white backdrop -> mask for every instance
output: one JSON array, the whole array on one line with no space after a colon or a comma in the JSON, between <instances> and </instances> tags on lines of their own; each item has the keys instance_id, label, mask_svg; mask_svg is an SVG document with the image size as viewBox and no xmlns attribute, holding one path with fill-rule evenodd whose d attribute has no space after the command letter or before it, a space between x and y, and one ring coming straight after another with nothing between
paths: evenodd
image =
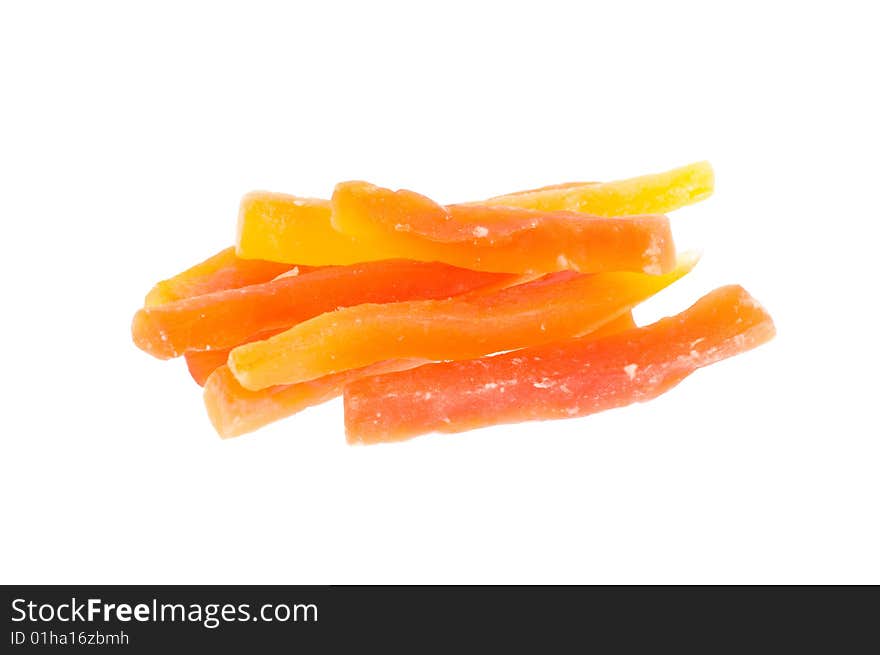
<instances>
[{"instance_id":1,"label":"white backdrop","mask_svg":"<svg viewBox=\"0 0 880 655\"><path fill-rule=\"evenodd\" d=\"M0 581L7 583L722 582L880 582L877 390L878 125L876 24L867 2L797 3L614 2L450 3L222 3L5 2L0 9L0 207L3 220L2 421ZM500 427L379 447L348 447L343 436L341 402L331 402L251 435L224 442L215 437L184 363L154 361L130 344L130 318L151 285L231 243L239 197L255 188L327 197L336 181L353 178L413 189L450 203L572 179L612 179L657 171L705 158L715 164L718 188L712 200L674 214L674 228L683 245L703 248L704 259L691 275L638 310L641 323L679 311L719 284L740 282L771 311L779 332L772 344L697 373L658 401L575 420Z\"/></svg>"}]
</instances>

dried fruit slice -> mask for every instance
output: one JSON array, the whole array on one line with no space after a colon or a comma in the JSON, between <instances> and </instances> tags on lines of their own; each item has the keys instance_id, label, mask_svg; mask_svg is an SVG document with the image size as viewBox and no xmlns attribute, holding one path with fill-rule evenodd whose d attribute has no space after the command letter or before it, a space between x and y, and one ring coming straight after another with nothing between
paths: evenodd
<instances>
[{"instance_id":1,"label":"dried fruit slice","mask_svg":"<svg viewBox=\"0 0 880 655\"><path fill-rule=\"evenodd\" d=\"M440 261L477 270L523 273L544 273L566 270L585 272L636 271L658 274L669 271L674 265L675 252L668 219L661 215L628 217L613 220L571 212L547 212L487 205L453 205L444 207L419 194L407 190L393 191L362 182L347 182L337 185L332 198L332 223L336 229L357 239L364 248L374 248L424 261Z\"/></svg>"},{"instance_id":2,"label":"dried fruit slice","mask_svg":"<svg viewBox=\"0 0 880 655\"><path fill-rule=\"evenodd\" d=\"M347 439L355 444L402 440L427 432L457 432L502 423L581 416L654 398L671 388L697 369L755 347L769 340L776 333L769 314L739 285L717 289L677 316L643 327L600 338L588 336L480 359L430 364L408 371L363 378L346 386L344 403Z\"/></svg>"},{"instance_id":3,"label":"dried fruit slice","mask_svg":"<svg viewBox=\"0 0 880 655\"><path fill-rule=\"evenodd\" d=\"M663 214L700 201L710 196L714 190L714 172L709 162L702 161L668 171L617 181L600 183L594 182L568 183L494 197L482 203L549 211L567 210L608 217L659 213Z\"/></svg>"},{"instance_id":4,"label":"dried fruit slice","mask_svg":"<svg viewBox=\"0 0 880 655\"><path fill-rule=\"evenodd\" d=\"M508 284L515 276L472 271L439 263L427 263L404 260L393 260L319 269L304 276L285 277L239 289L232 289L180 300L160 306L143 308L135 314L131 331L135 344L153 356L164 359L181 355L187 351L211 350L235 346L262 332L287 327L336 308L366 303L379 303L428 298L445 298L488 286Z\"/></svg>"}]
</instances>

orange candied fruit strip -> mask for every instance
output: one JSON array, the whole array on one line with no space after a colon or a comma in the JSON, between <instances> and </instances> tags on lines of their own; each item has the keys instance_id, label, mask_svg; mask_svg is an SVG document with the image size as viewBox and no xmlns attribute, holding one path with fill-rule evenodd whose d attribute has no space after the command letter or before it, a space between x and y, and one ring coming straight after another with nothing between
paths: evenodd
<instances>
[{"instance_id":1,"label":"orange candied fruit strip","mask_svg":"<svg viewBox=\"0 0 880 655\"><path fill-rule=\"evenodd\" d=\"M443 300L400 302L381 305L364 304L317 316L269 339L240 346L229 352L228 365L243 386L252 390L280 384L292 384L385 360L400 359L442 360L471 358L495 352L549 342L589 332L619 316L689 272L696 263L696 257L685 257L673 272L662 275L622 272L587 275L567 271L549 275L534 281L491 293Z\"/></svg>"},{"instance_id":2,"label":"orange candied fruit strip","mask_svg":"<svg viewBox=\"0 0 880 655\"><path fill-rule=\"evenodd\" d=\"M322 403L342 394L345 385L361 377L403 370L416 366L423 362L398 360L387 362L380 362L361 369L346 371L299 384L274 386L258 391L250 391L241 387L226 365L222 365L210 374L204 386L204 400L209 418L221 438L235 437L258 429L264 426L292 415L308 407Z\"/></svg>"},{"instance_id":3,"label":"orange candied fruit strip","mask_svg":"<svg viewBox=\"0 0 880 655\"><path fill-rule=\"evenodd\" d=\"M768 313L740 286L727 286L713 291L684 312L653 324L597 339L592 335L479 359L430 364L408 371L363 378L347 385L344 396L346 431L349 442L366 444L401 440L429 432L457 432L503 423L581 416L658 397L699 368L756 347L772 338L776 331Z\"/></svg>"},{"instance_id":4,"label":"orange candied fruit strip","mask_svg":"<svg viewBox=\"0 0 880 655\"><path fill-rule=\"evenodd\" d=\"M438 263L393 260L335 267L325 267L301 276L280 277L271 281L238 289L230 289L139 310L133 319L132 333L135 344L149 354L164 359L178 356L188 351L200 351L226 348L240 344L260 333L290 326L336 308L366 303L381 303L430 298L445 298L481 288L508 284L515 276L473 271Z\"/></svg>"},{"instance_id":5,"label":"orange candied fruit strip","mask_svg":"<svg viewBox=\"0 0 880 655\"><path fill-rule=\"evenodd\" d=\"M566 270L586 272L634 271L656 274L667 272L675 265L675 250L668 219L660 215L626 217L613 220L571 212L549 212L485 205L452 205L444 207L419 194L407 190L393 191L362 182L347 182L337 185L332 198L332 223L337 230L355 238L366 248L373 247L424 261L440 261L477 270L522 273L544 273Z\"/></svg>"},{"instance_id":6,"label":"orange candied fruit strip","mask_svg":"<svg viewBox=\"0 0 880 655\"><path fill-rule=\"evenodd\" d=\"M292 266L288 264L252 259L241 259L235 253L235 248L231 247L221 251L202 262L172 277L157 283L145 297L145 306L152 307L187 298L268 281L283 273L290 271ZM306 272L304 266L299 272Z\"/></svg>"}]
</instances>

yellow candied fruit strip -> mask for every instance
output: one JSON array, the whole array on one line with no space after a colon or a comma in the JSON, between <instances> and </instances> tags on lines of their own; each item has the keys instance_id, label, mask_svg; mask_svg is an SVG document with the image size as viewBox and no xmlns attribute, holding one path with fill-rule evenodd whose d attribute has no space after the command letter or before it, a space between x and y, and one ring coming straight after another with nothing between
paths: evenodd
<instances>
[{"instance_id":1,"label":"yellow candied fruit strip","mask_svg":"<svg viewBox=\"0 0 880 655\"><path fill-rule=\"evenodd\" d=\"M494 197L478 204L492 204L548 211L573 211L608 217L649 214L663 214L708 198L714 192L714 172L709 162L702 161L660 173L646 175L618 181L599 183L594 182L572 183Z\"/></svg>"}]
</instances>

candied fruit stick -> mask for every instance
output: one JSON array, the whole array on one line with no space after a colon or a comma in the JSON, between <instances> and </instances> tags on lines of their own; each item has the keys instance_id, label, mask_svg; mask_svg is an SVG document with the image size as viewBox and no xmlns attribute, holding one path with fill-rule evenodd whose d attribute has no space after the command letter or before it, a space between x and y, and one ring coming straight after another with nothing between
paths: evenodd
<instances>
[{"instance_id":1,"label":"candied fruit stick","mask_svg":"<svg viewBox=\"0 0 880 655\"><path fill-rule=\"evenodd\" d=\"M423 196L407 190L393 191L362 182L345 182L337 185L332 198L332 222L335 228L358 239L365 248L377 247L423 261L440 261L477 270L523 273L544 273L566 270L586 272L635 271L658 274L670 271L675 264L675 250L668 219L662 215L624 217L615 220L571 212L547 212L498 206L470 205L442 206Z\"/></svg>"},{"instance_id":2,"label":"candied fruit stick","mask_svg":"<svg viewBox=\"0 0 880 655\"><path fill-rule=\"evenodd\" d=\"M255 259L242 259L236 256L234 246L221 251L204 261L168 279L158 282L145 297L145 306L152 307L183 299L217 291L245 286L268 281L283 273L290 272L292 268L291 264ZM306 273L306 267L300 267L297 273Z\"/></svg>"},{"instance_id":3,"label":"candied fruit stick","mask_svg":"<svg viewBox=\"0 0 880 655\"><path fill-rule=\"evenodd\" d=\"M164 359L181 355L187 351L210 350L235 346L262 332L287 327L336 308L365 303L381 303L430 298L446 298L484 287L506 283L516 276L473 271L438 263L428 263L403 260L393 260L345 266L321 268L303 276L281 278L264 283L180 300L160 306L140 309L135 315L132 327L133 339L136 345L153 356Z\"/></svg>"},{"instance_id":4,"label":"candied fruit stick","mask_svg":"<svg viewBox=\"0 0 880 655\"><path fill-rule=\"evenodd\" d=\"M322 403L340 395L345 385L363 376L405 370L425 362L397 360L377 363L364 368L330 375L314 380L297 384L273 386L259 391L250 391L241 387L226 365L220 365L208 378L204 386L204 400L208 415L215 429L222 438L230 438L254 431L266 425L290 416L308 407Z\"/></svg>"},{"instance_id":5,"label":"candied fruit stick","mask_svg":"<svg viewBox=\"0 0 880 655\"><path fill-rule=\"evenodd\" d=\"M664 214L707 198L714 192L714 172L709 162L703 161L667 171L618 181L599 183L593 182L569 183L498 196L482 202L481 204L493 204L547 211L564 210L608 217L648 214Z\"/></svg>"},{"instance_id":6,"label":"candied fruit stick","mask_svg":"<svg viewBox=\"0 0 880 655\"><path fill-rule=\"evenodd\" d=\"M317 316L269 339L240 346L229 352L228 365L243 387L255 390L279 384L292 384L390 359L417 359L432 360L465 359L501 351L549 342L589 332L614 319L686 274L696 263L696 257L683 257L679 266L671 273L657 276L640 273L621 272L586 275L568 271L548 275L534 281L479 296L439 300L360 305Z\"/></svg>"},{"instance_id":7,"label":"candied fruit stick","mask_svg":"<svg viewBox=\"0 0 880 655\"><path fill-rule=\"evenodd\" d=\"M430 432L456 432L503 423L581 416L654 398L668 390L697 369L753 348L771 339L776 331L768 313L740 286L728 286L717 289L680 314L650 325L595 339L592 335L479 359L431 364L407 371L362 378L346 386L344 397L346 432L350 443L373 443L402 440Z\"/></svg>"},{"instance_id":8,"label":"candied fruit stick","mask_svg":"<svg viewBox=\"0 0 880 655\"><path fill-rule=\"evenodd\" d=\"M189 373L199 386L204 386L205 382L212 372L227 362L228 355L232 347L201 351L187 351L184 355ZM289 328L285 327L280 329L272 330L258 334L241 343L247 343L268 338Z\"/></svg>"}]
</instances>

